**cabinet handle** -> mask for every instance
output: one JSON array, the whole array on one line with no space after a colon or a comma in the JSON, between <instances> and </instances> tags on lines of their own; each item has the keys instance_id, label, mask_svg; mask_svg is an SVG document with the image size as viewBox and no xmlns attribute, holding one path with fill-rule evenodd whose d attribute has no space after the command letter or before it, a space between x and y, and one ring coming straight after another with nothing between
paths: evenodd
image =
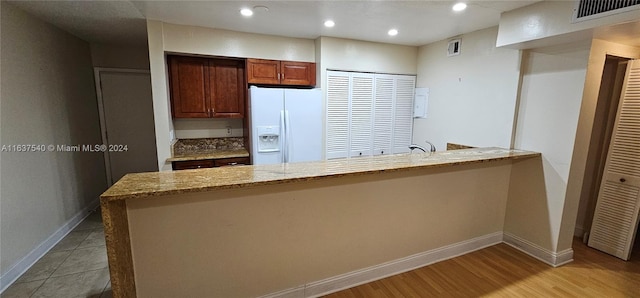
<instances>
[{"instance_id":1,"label":"cabinet handle","mask_svg":"<svg viewBox=\"0 0 640 298\"><path fill-rule=\"evenodd\" d=\"M239 163L235 162L230 162L232 163L228 163L228 165L233 166L233 165L237 165Z\"/></svg>"},{"instance_id":2,"label":"cabinet handle","mask_svg":"<svg viewBox=\"0 0 640 298\"><path fill-rule=\"evenodd\" d=\"M620 178L619 181L623 183L627 181L626 180L625 178Z\"/></svg>"},{"instance_id":3,"label":"cabinet handle","mask_svg":"<svg viewBox=\"0 0 640 298\"><path fill-rule=\"evenodd\" d=\"M277 77L278 81L280 81L281 74L279 73L278 72Z\"/></svg>"},{"instance_id":4,"label":"cabinet handle","mask_svg":"<svg viewBox=\"0 0 640 298\"><path fill-rule=\"evenodd\" d=\"M200 166L197 166L197 168L201 168L203 166L198 165Z\"/></svg>"}]
</instances>

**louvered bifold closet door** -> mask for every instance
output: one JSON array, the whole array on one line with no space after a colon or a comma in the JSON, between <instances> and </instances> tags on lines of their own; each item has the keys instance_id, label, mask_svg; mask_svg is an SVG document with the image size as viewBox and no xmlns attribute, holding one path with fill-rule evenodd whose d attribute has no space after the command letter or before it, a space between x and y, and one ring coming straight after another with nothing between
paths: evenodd
<instances>
[{"instance_id":1,"label":"louvered bifold closet door","mask_svg":"<svg viewBox=\"0 0 640 298\"><path fill-rule=\"evenodd\" d=\"M326 142L326 159L345 158L349 156L349 144L350 140L349 131L349 118L350 74L345 72L327 71L327 94L326 129L327 133Z\"/></svg>"},{"instance_id":2,"label":"louvered bifold closet door","mask_svg":"<svg viewBox=\"0 0 640 298\"><path fill-rule=\"evenodd\" d=\"M373 131L373 155L377 155L392 154L393 123L394 109L395 78L391 75L375 75L375 82L374 118Z\"/></svg>"},{"instance_id":3,"label":"louvered bifold closet door","mask_svg":"<svg viewBox=\"0 0 640 298\"><path fill-rule=\"evenodd\" d=\"M588 245L625 260L629 259L638 223L638 215L640 208L640 61L634 60L628 65L615 126L608 154L591 230Z\"/></svg>"},{"instance_id":4,"label":"louvered bifold closet door","mask_svg":"<svg viewBox=\"0 0 640 298\"><path fill-rule=\"evenodd\" d=\"M351 80L352 87L351 92L351 97L350 110L351 114L350 125L350 157L368 156L372 155L373 126L373 117L374 75L365 73L352 73Z\"/></svg>"},{"instance_id":5,"label":"louvered bifold closet door","mask_svg":"<svg viewBox=\"0 0 640 298\"><path fill-rule=\"evenodd\" d=\"M412 141L413 115L415 84L415 76L408 76L396 75L395 98L395 114L393 128L393 153L399 153L410 152L409 146Z\"/></svg>"}]
</instances>

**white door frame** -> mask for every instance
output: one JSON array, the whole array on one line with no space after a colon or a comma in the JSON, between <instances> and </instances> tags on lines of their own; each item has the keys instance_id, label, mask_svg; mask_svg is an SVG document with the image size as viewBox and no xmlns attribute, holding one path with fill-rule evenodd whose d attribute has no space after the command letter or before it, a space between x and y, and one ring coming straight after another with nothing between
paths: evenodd
<instances>
[{"instance_id":1,"label":"white door frame","mask_svg":"<svg viewBox=\"0 0 640 298\"><path fill-rule=\"evenodd\" d=\"M108 141L106 123L104 111L104 104L102 95L101 76L102 73L110 72L129 73L139 73L150 74L150 70L138 69L114 68L94 67L94 75L97 100L101 133L102 144L109 146ZM110 158L108 150L103 151L104 159L105 169L106 173L107 185L109 188L112 184L112 180L111 165Z\"/></svg>"}]
</instances>

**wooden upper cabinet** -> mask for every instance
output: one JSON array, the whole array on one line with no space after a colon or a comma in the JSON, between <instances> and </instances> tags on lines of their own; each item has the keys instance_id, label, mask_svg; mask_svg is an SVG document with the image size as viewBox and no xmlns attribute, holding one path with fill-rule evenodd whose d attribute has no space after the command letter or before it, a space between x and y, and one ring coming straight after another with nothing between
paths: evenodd
<instances>
[{"instance_id":1,"label":"wooden upper cabinet","mask_svg":"<svg viewBox=\"0 0 640 298\"><path fill-rule=\"evenodd\" d=\"M280 61L273 60L251 59L247 59L247 77L248 83L259 84L280 84Z\"/></svg>"},{"instance_id":2,"label":"wooden upper cabinet","mask_svg":"<svg viewBox=\"0 0 640 298\"><path fill-rule=\"evenodd\" d=\"M172 114L174 118L244 118L246 94L246 75L244 71L244 60L202 58L198 57L168 56L170 69L170 83L172 107Z\"/></svg>"},{"instance_id":3,"label":"wooden upper cabinet","mask_svg":"<svg viewBox=\"0 0 640 298\"><path fill-rule=\"evenodd\" d=\"M203 118L210 117L210 102L208 72L208 61L205 59L190 57L170 56L170 79L172 106L172 115L176 118Z\"/></svg>"},{"instance_id":4,"label":"wooden upper cabinet","mask_svg":"<svg viewBox=\"0 0 640 298\"><path fill-rule=\"evenodd\" d=\"M299 62L285 61L281 61L280 67L281 71L281 84L286 85L292 85L315 86L316 84L316 72L315 63Z\"/></svg>"},{"instance_id":5,"label":"wooden upper cabinet","mask_svg":"<svg viewBox=\"0 0 640 298\"><path fill-rule=\"evenodd\" d=\"M316 82L316 74L315 63L303 62L285 61L254 59L247 59L247 80L249 84L282 85L315 86Z\"/></svg>"},{"instance_id":6,"label":"wooden upper cabinet","mask_svg":"<svg viewBox=\"0 0 640 298\"><path fill-rule=\"evenodd\" d=\"M211 88L211 97L212 117L229 118L243 118L245 108L246 88L244 68L244 62L231 60L219 60L210 63L209 70L209 79Z\"/></svg>"}]
</instances>

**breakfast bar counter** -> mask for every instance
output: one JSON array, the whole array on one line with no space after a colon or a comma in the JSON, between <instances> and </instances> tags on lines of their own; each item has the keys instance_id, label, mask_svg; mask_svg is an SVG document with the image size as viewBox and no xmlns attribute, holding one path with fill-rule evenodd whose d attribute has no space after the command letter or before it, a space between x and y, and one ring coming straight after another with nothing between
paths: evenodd
<instances>
[{"instance_id":1,"label":"breakfast bar counter","mask_svg":"<svg viewBox=\"0 0 640 298\"><path fill-rule=\"evenodd\" d=\"M496 148L475 148L440 152L404 154L288 164L243 166L178 171L128 174L100 196L114 297L195 297L316 296L381 276L434 262L437 252L448 246L459 253L501 242L511 175L511 165L518 161L540 158L540 153Z\"/></svg>"},{"instance_id":2,"label":"breakfast bar counter","mask_svg":"<svg viewBox=\"0 0 640 298\"><path fill-rule=\"evenodd\" d=\"M450 166L534 157L541 154L529 151L494 148L475 148L429 153L420 153L389 155L332 160L316 162L227 167L191 170L141 173L129 174L125 176L102 194L101 199L109 201L193 192L209 191L217 189L240 188L262 185L287 183L340 177L354 175L365 175L383 172L400 171Z\"/></svg>"}]
</instances>

